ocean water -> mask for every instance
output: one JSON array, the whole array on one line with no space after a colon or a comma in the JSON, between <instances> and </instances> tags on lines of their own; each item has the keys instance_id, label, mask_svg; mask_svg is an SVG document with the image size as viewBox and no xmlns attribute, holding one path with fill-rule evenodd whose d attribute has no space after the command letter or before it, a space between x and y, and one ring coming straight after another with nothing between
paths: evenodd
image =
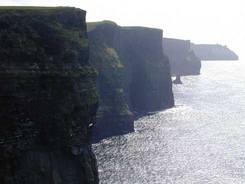
<instances>
[{"instance_id":1,"label":"ocean water","mask_svg":"<svg viewBox=\"0 0 245 184\"><path fill-rule=\"evenodd\" d=\"M135 122L135 132L126 135L108 138L93 146L98 162L101 184L245 184L245 64L240 61L206 61L202 63L202 70L200 76L190 76L182 78L183 85L173 85L176 107L147 116L141 118Z\"/></svg>"}]
</instances>

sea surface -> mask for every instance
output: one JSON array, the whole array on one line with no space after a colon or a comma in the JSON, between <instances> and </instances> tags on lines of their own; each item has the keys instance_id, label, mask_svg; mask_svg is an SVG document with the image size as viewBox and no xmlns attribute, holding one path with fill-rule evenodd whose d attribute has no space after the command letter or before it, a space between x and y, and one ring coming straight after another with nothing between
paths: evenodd
<instances>
[{"instance_id":1,"label":"sea surface","mask_svg":"<svg viewBox=\"0 0 245 184\"><path fill-rule=\"evenodd\" d=\"M190 76L182 78L183 85L173 85L176 107L147 116L141 118L134 122L135 132L103 140L99 143L93 145L98 162L101 184L245 184L245 64L241 61L202 61L202 68L200 76Z\"/></svg>"}]
</instances>

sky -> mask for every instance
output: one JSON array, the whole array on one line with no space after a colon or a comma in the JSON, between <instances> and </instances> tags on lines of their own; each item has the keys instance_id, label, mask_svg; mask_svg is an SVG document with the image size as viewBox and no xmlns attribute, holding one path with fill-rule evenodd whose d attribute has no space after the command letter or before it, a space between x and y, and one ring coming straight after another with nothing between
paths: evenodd
<instances>
[{"instance_id":1,"label":"sky","mask_svg":"<svg viewBox=\"0 0 245 184\"><path fill-rule=\"evenodd\" d=\"M87 11L87 21L111 20L122 26L140 26L153 27L163 29L163 33L165 37L177 38L181 39L190 40L195 43L206 43L227 45L228 47L237 52L239 56L245 58L245 0L0 0L0 5L5 6L13 5L20 6L74 6Z\"/></svg>"}]
</instances>

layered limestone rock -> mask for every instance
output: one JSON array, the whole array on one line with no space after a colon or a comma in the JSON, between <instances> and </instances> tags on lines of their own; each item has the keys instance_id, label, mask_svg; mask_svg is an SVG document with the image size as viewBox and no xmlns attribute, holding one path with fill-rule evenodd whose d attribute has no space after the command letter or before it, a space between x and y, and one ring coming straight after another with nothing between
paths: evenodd
<instances>
[{"instance_id":1,"label":"layered limestone rock","mask_svg":"<svg viewBox=\"0 0 245 184\"><path fill-rule=\"evenodd\" d=\"M0 40L1 44L0 53L0 109L0 184L52 184L56 183L71 184L98 184L98 177L95 158L91 150L89 138L90 134L90 127L95 121L98 100L95 86L96 78L96 73L91 67L88 61L89 53L85 19L85 12L79 9L71 8L47 8L19 7L0 8Z\"/></svg>"},{"instance_id":2,"label":"layered limestone rock","mask_svg":"<svg viewBox=\"0 0 245 184\"><path fill-rule=\"evenodd\" d=\"M237 54L233 51L228 48L227 46L223 46L218 44L192 44L192 48L197 56L202 60L238 60L239 58Z\"/></svg>"},{"instance_id":3,"label":"layered limestone rock","mask_svg":"<svg viewBox=\"0 0 245 184\"><path fill-rule=\"evenodd\" d=\"M196 75L200 74L201 65L201 61L200 60L195 54L191 48L191 44L190 41L186 40L182 40L169 38L164 38L163 41L163 47L164 53L168 56L171 67L171 73L173 76L177 75L181 76L186 75Z\"/></svg>"},{"instance_id":4,"label":"layered limestone rock","mask_svg":"<svg viewBox=\"0 0 245 184\"><path fill-rule=\"evenodd\" d=\"M133 119L139 114L158 110L174 106L169 64L167 58L163 55L162 48L162 30L140 27L121 27L112 22L105 21L97 23L89 23L89 39L91 44L90 57L91 64L98 70L98 82L97 86L101 97L97 123L95 126L95 137L104 137L122 133L125 131L133 130Z\"/></svg>"}]
</instances>

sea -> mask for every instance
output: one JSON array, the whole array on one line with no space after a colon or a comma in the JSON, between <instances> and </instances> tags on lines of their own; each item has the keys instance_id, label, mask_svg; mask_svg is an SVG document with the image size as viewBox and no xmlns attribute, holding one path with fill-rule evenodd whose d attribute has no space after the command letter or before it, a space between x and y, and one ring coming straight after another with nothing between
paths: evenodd
<instances>
[{"instance_id":1,"label":"sea","mask_svg":"<svg viewBox=\"0 0 245 184\"><path fill-rule=\"evenodd\" d=\"M93 149L96 155L98 162L100 181L101 184L245 184L245 64L241 61L202 61L201 75L182 77L183 85L173 85L173 90L175 98L175 107L170 109L152 113L137 120L134 123L135 132L102 140L98 143L93 145Z\"/></svg>"}]
</instances>

